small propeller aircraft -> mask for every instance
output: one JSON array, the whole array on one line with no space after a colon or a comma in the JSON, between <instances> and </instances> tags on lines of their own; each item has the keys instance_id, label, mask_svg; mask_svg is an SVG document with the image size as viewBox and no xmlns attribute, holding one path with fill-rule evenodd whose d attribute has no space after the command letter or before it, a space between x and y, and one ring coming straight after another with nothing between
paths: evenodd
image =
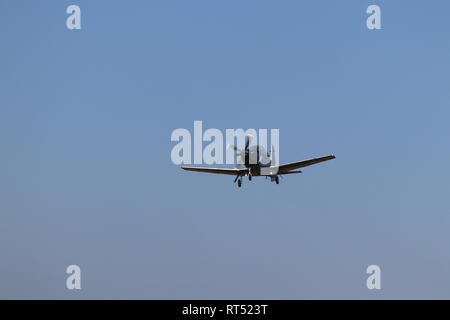
<instances>
[{"instance_id":1,"label":"small propeller aircraft","mask_svg":"<svg viewBox=\"0 0 450 320\"><path fill-rule=\"evenodd\" d=\"M245 167L231 168L219 168L199 167L181 166L184 170L227 175L235 175L236 177L234 181L238 187L242 187L243 177L247 176L250 182L254 176L263 176L268 177L277 184L279 184L279 176L287 174L303 173L299 170L294 170L329 160L335 159L335 155L330 155L301 161L297 162L293 162L281 165L277 165L275 157L275 150L273 144L272 147L271 154L265 151L264 147L259 145L250 147L250 143L252 138L251 134L246 136L244 151L236 147L228 144L228 148L234 149L240 157Z\"/></svg>"}]
</instances>

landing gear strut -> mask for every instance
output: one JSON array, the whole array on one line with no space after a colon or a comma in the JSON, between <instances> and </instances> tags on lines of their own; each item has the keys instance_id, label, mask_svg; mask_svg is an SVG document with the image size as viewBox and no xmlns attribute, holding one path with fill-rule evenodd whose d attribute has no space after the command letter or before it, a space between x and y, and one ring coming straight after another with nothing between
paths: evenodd
<instances>
[{"instance_id":1,"label":"landing gear strut","mask_svg":"<svg viewBox=\"0 0 450 320\"><path fill-rule=\"evenodd\" d=\"M237 175L234 181L235 184L237 181L238 187L240 187L242 186L242 177L243 176Z\"/></svg>"}]
</instances>

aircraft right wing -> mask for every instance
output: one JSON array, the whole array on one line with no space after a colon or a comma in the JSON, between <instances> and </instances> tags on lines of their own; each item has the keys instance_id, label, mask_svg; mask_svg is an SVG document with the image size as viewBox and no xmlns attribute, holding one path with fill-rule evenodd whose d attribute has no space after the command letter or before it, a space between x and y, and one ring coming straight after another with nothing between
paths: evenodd
<instances>
[{"instance_id":1,"label":"aircraft right wing","mask_svg":"<svg viewBox=\"0 0 450 320\"><path fill-rule=\"evenodd\" d=\"M280 165L278 174L288 173L291 169L292 170L308 166L322 162L330 160L335 159L335 155L329 155L324 157L314 158L297 162L288 163L283 165Z\"/></svg>"},{"instance_id":2,"label":"aircraft right wing","mask_svg":"<svg viewBox=\"0 0 450 320\"><path fill-rule=\"evenodd\" d=\"M182 166L182 169L189 171L203 172L208 173L220 174L233 175L237 176L238 175L243 175L248 172L248 168L218 168L198 167L190 167Z\"/></svg>"}]
</instances>

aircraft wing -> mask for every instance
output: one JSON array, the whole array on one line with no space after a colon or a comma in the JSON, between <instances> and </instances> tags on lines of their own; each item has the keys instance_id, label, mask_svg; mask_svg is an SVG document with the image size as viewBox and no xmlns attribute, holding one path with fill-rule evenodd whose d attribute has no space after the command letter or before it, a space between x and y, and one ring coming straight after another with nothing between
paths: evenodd
<instances>
[{"instance_id":1,"label":"aircraft wing","mask_svg":"<svg viewBox=\"0 0 450 320\"><path fill-rule=\"evenodd\" d=\"M239 174L244 174L248 172L248 168L218 168L198 167L190 167L182 166L182 169L189 171L193 171L209 173L220 174L233 175L237 176Z\"/></svg>"},{"instance_id":2,"label":"aircraft wing","mask_svg":"<svg viewBox=\"0 0 450 320\"><path fill-rule=\"evenodd\" d=\"M314 158L297 162L288 163L283 165L279 165L279 174L287 173L291 170L292 170L308 166L322 162L330 160L335 159L335 155L329 155L324 157Z\"/></svg>"}]
</instances>

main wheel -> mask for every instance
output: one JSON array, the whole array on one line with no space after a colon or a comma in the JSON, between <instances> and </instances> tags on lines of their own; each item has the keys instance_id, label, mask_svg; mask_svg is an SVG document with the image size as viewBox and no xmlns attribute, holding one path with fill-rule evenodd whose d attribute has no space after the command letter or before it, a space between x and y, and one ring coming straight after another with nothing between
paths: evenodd
<instances>
[{"instance_id":1,"label":"main wheel","mask_svg":"<svg viewBox=\"0 0 450 320\"><path fill-rule=\"evenodd\" d=\"M279 184L279 178L278 175L275 179L276 184Z\"/></svg>"},{"instance_id":2,"label":"main wheel","mask_svg":"<svg viewBox=\"0 0 450 320\"><path fill-rule=\"evenodd\" d=\"M248 178L250 182L252 179L252 175L249 175Z\"/></svg>"},{"instance_id":3,"label":"main wheel","mask_svg":"<svg viewBox=\"0 0 450 320\"><path fill-rule=\"evenodd\" d=\"M241 187L242 183L242 180L239 179L237 182L238 183L238 187Z\"/></svg>"}]
</instances>

